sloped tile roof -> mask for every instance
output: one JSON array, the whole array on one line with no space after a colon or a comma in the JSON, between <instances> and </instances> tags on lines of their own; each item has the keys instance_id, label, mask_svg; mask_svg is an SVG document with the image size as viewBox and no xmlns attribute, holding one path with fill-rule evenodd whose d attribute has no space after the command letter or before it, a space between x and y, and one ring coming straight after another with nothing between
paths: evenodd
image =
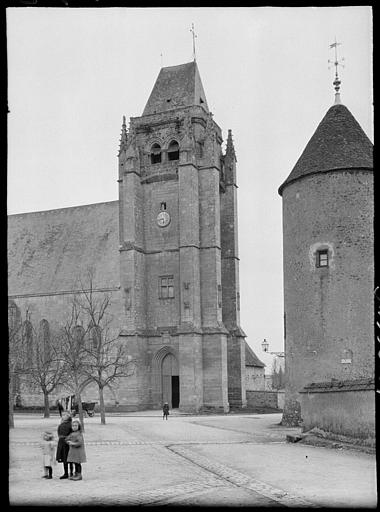
<instances>
[{"instance_id":1,"label":"sloped tile roof","mask_svg":"<svg viewBox=\"0 0 380 512\"><path fill-rule=\"evenodd\" d=\"M251 366L264 368L266 366L265 365L256 355L248 344L249 343L245 342L245 366Z\"/></svg>"},{"instance_id":2,"label":"sloped tile roof","mask_svg":"<svg viewBox=\"0 0 380 512\"><path fill-rule=\"evenodd\" d=\"M201 105L208 111L207 103L196 62L187 63L175 66L165 67L161 69L147 103L143 112L143 116L151 114L163 112L177 108L197 105Z\"/></svg>"},{"instance_id":3,"label":"sloped tile roof","mask_svg":"<svg viewBox=\"0 0 380 512\"><path fill-rule=\"evenodd\" d=\"M92 267L94 271L94 281L97 287L111 288L119 286L119 266L118 201L109 202L45 211L12 215L8 216L8 296L73 290L78 288L77 278L85 279L88 268Z\"/></svg>"},{"instance_id":4,"label":"sloped tile roof","mask_svg":"<svg viewBox=\"0 0 380 512\"><path fill-rule=\"evenodd\" d=\"M334 170L361 169L373 169L373 145L347 107L341 104L336 104L329 109L317 128L297 162L289 176L279 188L278 192L281 196L283 188L291 182L310 174Z\"/></svg>"}]
</instances>

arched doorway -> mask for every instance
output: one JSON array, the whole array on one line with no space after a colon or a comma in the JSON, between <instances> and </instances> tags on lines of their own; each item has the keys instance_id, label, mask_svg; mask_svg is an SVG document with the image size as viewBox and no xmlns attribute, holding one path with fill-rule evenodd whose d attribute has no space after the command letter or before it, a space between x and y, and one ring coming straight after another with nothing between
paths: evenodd
<instances>
[{"instance_id":1,"label":"arched doorway","mask_svg":"<svg viewBox=\"0 0 380 512\"><path fill-rule=\"evenodd\" d=\"M164 358L162 361L162 402L168 402L171 408L178 408L180 399L179 392L179 379L178 362L173 354L169 353Z\"/></svg>"}]
</instances>

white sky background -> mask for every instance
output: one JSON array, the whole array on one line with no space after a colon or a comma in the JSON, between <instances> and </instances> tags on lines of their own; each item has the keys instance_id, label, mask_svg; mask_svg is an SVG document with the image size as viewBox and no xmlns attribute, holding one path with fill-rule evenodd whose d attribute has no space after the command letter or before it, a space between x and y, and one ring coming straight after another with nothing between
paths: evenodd
<instances>
[{"instance_id":1,"label":"white sky background","mask_svg":"<svg viewBox=\"0 0 380 512\"><path fill-rule=\"evenodd\" d=\"M333 83L335 68L328 69L328 59L334 60L334 51L328 47L337 37L339 56L345 56L345 68L340 68L341 98L373 142L372 77L372 13L370 7L305 7L187 8L105 8L101 9L47 8L7 8L8 71L8 210L9 214L52 209L118 199L117 176L118 168L117 155L123 114L128 118L141 115L160 70L162 53L164 67L192 61L191 22L195 25L197 62L209 107L225 138L231 128L237 156L241 306L241 325L252 348L260 353L263 337L269 341L271 350L283 350L282 202L277 190L289 174L315 130L334 100Z\"/></svg>"}]
</instances>

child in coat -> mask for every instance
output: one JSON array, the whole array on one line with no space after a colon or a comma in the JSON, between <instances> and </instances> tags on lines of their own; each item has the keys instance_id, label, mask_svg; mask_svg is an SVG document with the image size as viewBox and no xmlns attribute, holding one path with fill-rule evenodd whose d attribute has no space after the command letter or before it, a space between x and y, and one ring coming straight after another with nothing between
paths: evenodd
<instances>
[{"instance_id":1,"label":"child in coat","mask_svg":"<svg viewBox=\"0 0 380 512\"><path fill-rule=\"evenodd\" d=\"M56 455L56 461L63 463L64 470L64 474L59 479L65 479L69 478L67 457L69 450L69 446L66 442L65 438L72 432L72 419L70 413L65 410L62 414L62 418L57 430L58 436L58 443ZM70 467L70 476L74 475L73 474L73 466L71 462Z\"/></svg>"},{"instance_id":2,"label":"child in coat","mask_svg":"<svg viewBox=\"0 0 380 512\"><path fill-rule=\"evenodd\" d=\"M81 425L79 420L72 420L72 432L66 437L66 441L69 446L69 451L67 459L68 463L74 463L75 469L75 475L69 478L74 481L78 480L82 480L82 469L81 464L86 462L86 455L85 450L84 439L83 435L81 431Z\"/></svg>"},{"instance_id":3,"label":"child in coat","mask_svg":"<svg viewBox=\"0 0 380 512\"><path fill-rule=\"evenodd\" d=\"M54 437L51 432L45 431L42 436L43 440L41 445L42 453L43 457L42 462L44 470L44 474L42 478L52 479L52 474L53 466L55 463L55 446Z\"/></svg>"}]
</instances>

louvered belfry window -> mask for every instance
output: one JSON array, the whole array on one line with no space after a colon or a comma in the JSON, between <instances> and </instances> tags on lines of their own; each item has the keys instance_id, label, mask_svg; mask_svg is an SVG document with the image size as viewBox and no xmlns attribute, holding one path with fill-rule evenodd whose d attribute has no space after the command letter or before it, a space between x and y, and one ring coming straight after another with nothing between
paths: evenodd
<instances>
[{"instance_id":1,"label":"louvered belfry window","mask_svg":"<svg viewBox=\"0 0 380 512\"><path fill-rule=\"evenodd\" d=\"M153 164L162 162L161 161L161 146L157 143L153 145L151 149L151 163Z\"/></svg>"},{"instance_id":2,"label":"louvered belfry window","mask_svg":"<svg viewBox=\"0 0 380 512\"><path fill-rule=\"evenodd\" d=\"M178 142L173 140L173 141L170 142L168 149L168 159L169 161L178 160L179 158L179 146Z\"/></svg>"}]
</instances>

